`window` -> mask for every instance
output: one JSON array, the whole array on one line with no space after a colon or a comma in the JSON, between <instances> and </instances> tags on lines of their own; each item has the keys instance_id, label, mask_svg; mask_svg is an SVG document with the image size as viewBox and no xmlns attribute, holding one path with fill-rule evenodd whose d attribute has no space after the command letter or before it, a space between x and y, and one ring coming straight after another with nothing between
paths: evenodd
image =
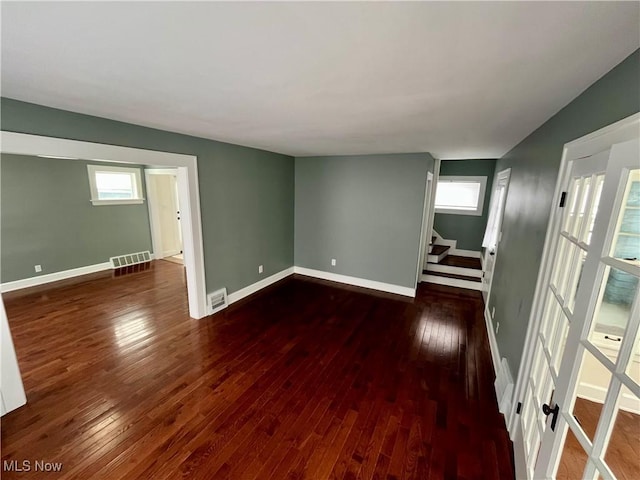
<instances>
[{"instance_id":1,"label":"window","mask_svg":"<svg viewBox=\"0 0 640 480\"><path fill-rule=\"evenodd\" d=\"M435 207L435 213L469 215L481 216L483 212L483 207L487 177L473 176L441 176L438 180L436 192Z\"/></svg>"},{"instance_id":2,"label":"window","mask_svg":"<svg viewBox=\"0 0 640 480\"><path fill-rule=\"evenodd\" d=\"M91 192L91 201L93 205L108 205L131 204L138 204L143 203L141 176L140 169L134 168L94 165L87 165Z\"/></svg>"}]
</instances>

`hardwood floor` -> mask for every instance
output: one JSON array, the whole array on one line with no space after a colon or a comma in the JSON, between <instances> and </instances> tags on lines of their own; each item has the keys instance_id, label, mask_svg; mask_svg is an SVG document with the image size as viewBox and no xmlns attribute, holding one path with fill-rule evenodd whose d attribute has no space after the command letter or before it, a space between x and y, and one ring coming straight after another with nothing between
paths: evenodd
<instances>
[{"instance_id":1,"label":"hardwood floor","mask_svg":"<svg viewBox=\"0 0 640 480\"><path fill-rule=\"evenodd\" d=\"M623 410L619 410L604 458L618 480L637 480L640 476L640 416ZM558 480L570 480L581 478L588 458L583 448L573 433L569 432L566 439L557 474ZM602 404L577 397L573 411L576 418L589 438L593 440L602 410Z\"/></svg>"},{"instance_id":2,"label":"hardwood floor","mask_svg":"<svg viewBox=\"0 0 640 480\"><path fill-rule=\"evenodd\" d=\"M438 263L442 265L460 267L474 269L478 270L482 270L481 262L479 258L468 257L452 255L448 255Z\"/></svg>"},{"instance_id":3,"label":"hardwood floor","mask_svg":"<svg viewBox=\"0 0 640 480\"><path fill-rule=\"evenodd\" d=\"M4 295L29 404L2 418L2 460L31 460L31 472L3 472L3 478L41 478L44 474L33 470L35 460L63 463L61 473L47 473L45 478L111 479L126 478L163 479L185 478L222 479L508 479L513 478L512 448L494 397L492 369L479 292L422 284L415 300L297 276L283 280L252 299L235 304L215 316L200 320L189 320L183 267L167 262L154 262L149 270L113 278L109 272Z\"/></svg>"}]
</instances>

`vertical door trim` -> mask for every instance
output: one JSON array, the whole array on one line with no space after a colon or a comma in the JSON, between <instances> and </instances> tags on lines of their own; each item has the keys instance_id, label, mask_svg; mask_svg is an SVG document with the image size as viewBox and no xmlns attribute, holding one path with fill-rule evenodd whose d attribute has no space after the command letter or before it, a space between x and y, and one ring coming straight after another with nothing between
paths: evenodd
<instances>
[{"instance_id":1,"label":"vertical door trim","mask_svg":"<svg viewBox=\"0 0 640 480\"><path fill-rule=\"evenodd\" d=\"M485 301L485 305L489 305L491 291L493 280L493 276L497 259L498 246L501 240L502 230L502 226L504 215L504 208L506 204L509 190L511 171L510 167L499 172L496 177L494 184L492 186L492 197L490 201L488 217L489 218L491 214L491 210L494 206L494 200L493 196L495 193L497 187L499 187L501 181L506 181L505 189L505 193L503 201L503 206L501 214L498 220L499 232L498 241L496 244L496 249L494 256L491 275L486 294ZM487 262L483 258L483 271ZM483 273L483 279L486 274L486 269ZM495 199L496 203L500 199Z\"/></svg>"},{"instance_id":2,"label":"vertical door trim","mask_svg":"<svg viewBox=\"0 0 640 480\"><path fill-rule=\"evenodd\" d=\"M433 180L434 176L432 172L427 172L427 176L425 184L425 192L423 209L422 224L420 238L418 261L415 288L417 289L418 285L421 281L422 272L424 268L424 261L427 254L428 244L427 239L429 235L429 224L430 214L432 210L431 195L433 188Z\"/></svg>"}]
</instances>

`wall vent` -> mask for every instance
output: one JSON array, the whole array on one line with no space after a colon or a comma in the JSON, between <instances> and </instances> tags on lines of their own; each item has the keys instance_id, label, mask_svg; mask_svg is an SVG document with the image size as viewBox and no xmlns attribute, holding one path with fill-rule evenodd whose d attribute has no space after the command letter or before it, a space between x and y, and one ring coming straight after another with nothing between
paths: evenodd
<instances>
[{"instance_id":1,"label":"wall vent","mask_svg":"<svg viewBox=\"0 0 640 480\"><path fill-rule=\"evenodd\" d=\"M151 261L151 255L149 251L127 254L119 256L111 257L110 260L113 269L116 269L149 262Z\"/></svg>"},{"instance_id":2,"label":"wall vent","mask_svg":"<svg viewBox=\"0 0 640 480\"><path fill-rule=\"evenodd\" d=\"M227 307L228 306L227 297L227 291L225 287L221 289L207 295L207 301L208 311L209 315L213 314Z\"/></svg>"}]
</instances>

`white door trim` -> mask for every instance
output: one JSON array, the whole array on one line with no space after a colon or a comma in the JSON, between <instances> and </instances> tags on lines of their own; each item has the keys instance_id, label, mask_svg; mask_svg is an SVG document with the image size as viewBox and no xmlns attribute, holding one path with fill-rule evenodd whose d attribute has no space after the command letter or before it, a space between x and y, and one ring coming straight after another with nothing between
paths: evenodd
<instances>
[{"instance_id":1,"label":"white door trim","mask_svg":"<svg viewBox=\"0 0 640 480\"><path fill-rule=\"evenodd\" d=\"M536 337L540 328L544 298L543 293L551 274L552 260L556 245L562 212L557 208L563 191L568 184L569 171L568 167L570 161L589 156L604 150L612 145L635 137L640 127L640 112L568 143L564 147L547 227L543 252L527 329L526 339L517 377L514 398L511 405L517 405L523 398L526 382L529 377L533 356ZM512 409L508 422L509 431L516 432L519 427L519 418L516 409ZM516 471L516 478L529 478L528 471Z\"/></svg>"},{"instance_id":2,"label":"white door trim","mask_svg":"<svg viewBox=\"0 0 640 480\"><path fill-rule=\"evenodd\" d=\"M190 316L197 319L207 316L205 273L197 163L197 156L157 151L49 137L2 131L0 149L4 153L41 156L54 156L78 160L97 160L128 164L151 165L163 167L177 167L182 216L183 240Z\"/></svg>"},{"instance_id":3,"label":"white door trim","mask_svg":"<svg viewBox=\"0 0 640 480\"><path fill-rule=\"evenodd\" d=\"M418 262L416 276L415 289L422 280L422 273L424 266L429 244L427 240L430 236L428 225L431 217L430 213L432 209L431 196L433 188L433 180L434 176L432 172L427 172L427 176L425 186L425 193L424 197L422 223L419 244L419 249Z\"/></svg>"}]
</instances>

